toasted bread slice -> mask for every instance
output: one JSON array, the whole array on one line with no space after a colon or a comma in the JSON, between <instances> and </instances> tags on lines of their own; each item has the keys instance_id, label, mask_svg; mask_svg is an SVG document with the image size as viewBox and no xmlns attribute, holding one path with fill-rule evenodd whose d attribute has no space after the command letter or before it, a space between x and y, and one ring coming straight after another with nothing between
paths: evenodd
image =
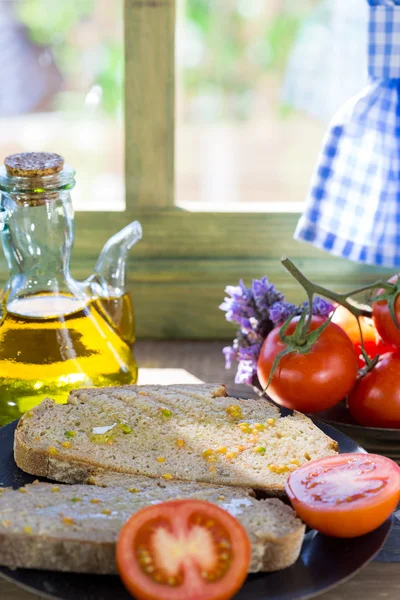
<instances>
[{"instance_id":1,"label":"toasted bread slice","mask_svg":"<svg viewBox=\"0 0 400 600\"><path fill-rule=\"evenodd\" d=\"M14 447L16 464L28 473L68 483L86 483L98 470L141 475L169 480L183 480L260 489L270 495L282 494L288 474L299 465L337 452L337 443L328 437L306 417L298 413L293 416L281 417L277 408L263 399L237 399L224 396L224 387L202 385L178 386L132 386L73 391L66 405L58 405L48 399L22 418L17 427Z\"/></svg>"},{"instance_id":2,"label":"toasted bread slice","mask_svg":"<svg viewBox=\"0 0 400 600\"><path fill-rule=\"evenodd\" d=\"M169 482L146 478L131 478L124 476L111 476L100 481L103 486L110 483L113 487L98 487L87 485L55 485L48 483L35 483L19 490L0 489L0 565L11 567L104 574L116 573L115 554L115 544L122 525L132 514L147 505L178 498L196 498L212 502L225 509L241 521L248 533L252 544L252 554L250 572L280 570L293 564L299 555L304 534L304 526L292 509L278 499L256 500L249 490L227 487L208 487L200 484Z\"/></svg>"}]
</instances>

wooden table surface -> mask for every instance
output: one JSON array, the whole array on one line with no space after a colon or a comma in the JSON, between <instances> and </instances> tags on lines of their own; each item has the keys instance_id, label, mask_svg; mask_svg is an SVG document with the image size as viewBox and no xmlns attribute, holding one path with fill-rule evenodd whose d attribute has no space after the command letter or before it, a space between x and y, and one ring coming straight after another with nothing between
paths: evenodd
<instances>
[{"instance_id":1,"label":"wooden table surface","mask_svg":"<svg viewBox=\"0 0 400 600\"><path fill-rule=\"evenodd\" d=\"M234 384L234 371L225 371L221 349L225 344L221 342L146 342L137 342L135 352L140 366L147 368L143 372L142 383L148 383L152 380L157 383L164 381L168 383L176 383L190 381L191 376L203 381L214 382L224 382L229 385ZM322 600L400 600L400 563L388 563L372 562L359 573L349 581L330 591L318 597ZM40 596L25 591L12 584L0 579L0 600L40 600ZM249 395L248 388L243 387L240 393Z\"/></svg>"}]
</instances>

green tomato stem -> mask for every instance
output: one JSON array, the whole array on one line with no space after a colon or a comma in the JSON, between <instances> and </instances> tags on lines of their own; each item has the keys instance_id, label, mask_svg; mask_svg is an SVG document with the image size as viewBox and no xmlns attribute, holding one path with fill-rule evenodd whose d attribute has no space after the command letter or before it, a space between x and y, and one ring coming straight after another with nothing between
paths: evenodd
<instances>
[{"instance_id":1,"label":"green tomato stem","mask_svg":"<svg viewBox=\"0 0 400 600\"><path fill-rule=\"evenodd\" d=\"M364 342L360 320L361 315L371 317L372 313L371 309L361 308L352 303L348 299L349 297L368 290L372 290L378 288L382 288L390 292L394 290L395 286L389 282L380 280L373 283L351 291L346 293L337 293L332 291L309 280L296 266L288 257L282 257L281 263L294 278L298 281L305 291L307 295L309 303L309 308L308 317L302 328L301 337L305 336L309 333L312 316L312 301L315 294L322 296L344 307L357 319L360 335L362 351L368 369L372 368L376 362L371 360L365 350Z\"/></svg>"}]
</instances>

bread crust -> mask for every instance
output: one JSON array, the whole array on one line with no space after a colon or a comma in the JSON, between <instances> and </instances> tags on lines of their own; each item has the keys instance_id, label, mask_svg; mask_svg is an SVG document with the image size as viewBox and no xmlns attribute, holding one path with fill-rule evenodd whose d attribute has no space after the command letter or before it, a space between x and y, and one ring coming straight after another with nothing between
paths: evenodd
<instances>
[{"instance_id":1,"label":"bread crust","mask_svg":"<svg viewBox=\"0 0 400 600\"><path fill-rule=\"evenodd\" d=\"M14 443L14 456L16 464L19 468L27 473L52 480L70 484L91 484L102 471L97 464L89 460L85 462L82 458L76 459L71 463L68 457L60 456L50 456L43 450L29 447L23 440L23 436L16 429ZM285 488L283 484L281 485L270 485L268 489L254 485L253 489L264 492L266 496L279 497L285 496ZM132 476L137 475L144 476L140 471L124 470L116 467L111 473ZM196 478L196 483L208 484L213 486L222 484L214 479L205 477L203 478ZM234 487L249 489L249 484L239 482ZM175 481L189 482L193 480L175 477ZM160 480L160 478L150 475L146 475L147 478Z\"/></svg>"},{"instance_id":2,"label":"bread crust","mask_svg":"<svg viewBox=\"0 0 400 600\"><path fill-rule=\"evenodd\" d=\"M247 531L252 545L250 572L281 570L293 564L300 552L305 528L292 509L277 499L257 500L252 497L250 490L242 491L234 488L203 486L198 484L184 485L177 482L167 482L161 487L152 480L147 481L143 478L121 477L115 482L109 479L109 487L101 488L85 485L69 486L38 482L25 486L23 496L19 491L9 489L0 494L0 564L13 568L29 568L81 573L112 574L117 572L115 561L115 546L121 526L130 515L150 503L179 498L198 498L210 502L214 502L238 518ZM101 528L97 528L99 511L106 515ZM114 512L102 512L101 506L106 506ZM135 484L134 493L131 492L131 485ZM65 516L69 522L62 523Z\"/></svg>"},{"instance_id":3,"label":"bread crust","mask_svg":"<svg viewBox=\"0 0 400 600\"><path fill-rule=\"evenodd\" d=\"M82 458L76 459L71 463L68 457L60 456L50 456L44 451L40 449L31 448L23 441L23 437L17 429L15 433L14 444L14 456L16 464L19 468L27 473L52 480L70 484L91 484L98 474L102 471L97 464L91 461L84 461ZM252 489L264 492L266 496L277 497L281 497L285 496L285 487L283 483L282 485L270 485L268 489L255 485ZM112 472L127 475L137 475L144 476L140 471L124 470L116 467ZM215 486L221 483L211 478L196 478L196 483L201 483ZM249 489L249 484L239 482L234 487ZM189 482L193 480L175 477L175 481ZM145 475L152 479L161 479L155 476Z\"/></svg>"},{"instance_id":4,"label":"bread crust","mask_svg":"<svg viewBox=\"0 0 400 600\"><path fill-rule=\"evenodd\" d=\"M27 473L66 483L88 483L93 476L103 469L102 465L88 457L60 452L55 455L50 455L46 449L39 444L35 444L26 432L26 427L29 431L29 415L24 415L20 420L16 429L14 440L14 455L17 466ZM196 481L201 483L215 485L222 484L245 488L251 487L256 490L261 490L267 495L280 497L285 496L285 480L276 483L270 482L264 486L256 482L250 484L249 479L242 481L238 477L233 483L216 479L211 473L196 476ZM103 390L95 389L76 390L71 393L68 403L75 406L87 402L89 397L102 391L107 394L107 387ZM55 414L55 418L64 407L56 404L51 399L46 399L33 411L40 420L41 415L48 417L52 410ZM110 472L132 475L144 475L152 478L159 479L159 475L148 472L144 473L131 467L126 467L115 465ZM320 436L324 438L327 450L327 454L338 451L338 443L319 431ZM213 388L213 398L226 397L226 389L224 385L217 385L213 386L207 386L208 390ZM300 421L311 423L310 419L301 413L295 412L294 417ZM174 474L174 479L182 481L191 481L191 476L189 472L187 478L178 474ZM160 386L143 386L143 389L158 388ZM123 386L118 390L125 390L135 386Z\"/></svg>"},{"instance_id":5,"label":"bread crust","mask_svg":"<svg viewBox=\"0 0 400 600\"><path fill-rule=\"evenodd\" d=\"M295 563L300 554L304 536L305 526L279 540L277 540L272 544L270 541L264 540L264 549L261 568L255 570L255 572L259 571L266 572L271 572L285 569Z\"/></svg>"},{"instance_id":6,"label":"bread crust","mask_svg":"<svg viewBox=\"0 0 400 600\"><path fill-rule=\"evenodd\" d=\"M46 535L4 532L0 532L0 563L8 566L82 573L105 574L116 574L115 555L115 542L86 540L81 535L75 538ZM34 441L39 431L30 425L29 413L21 419L16 429L14 440L14 455L17 466L27 473L71 484L94 484L102 487L102 478L134 477L138 475L143 477L143 473L129 468L102 468L100 464L89 457L60 452L53 454L42 444ZM273 571L283 569L293 564L299 556L304 535L305 527L299 520L297 525L290 533L277 537L258 532L253 533L252 545L253 549L250 572ZM33 411L39 420L44 414L51 421L53 412L55 421L60 415L60 406L47 399ZM71 392L69 404L75 406L85 402L99 391L90 389ZM254 485L253 489L261 489L264 495L285 496L284 481L276 485L268 484L267 488ZM223 485L214 477L205 475L196 479L196 484L207 488ZM337 452L338 444L323 433L327 450ZM227 396L225 386L215 386L215 398ZM239 481L230 486L249 490L248 480L244 483ZM113 489L120 484L111 481L103 485ZM295 417L309 423L309 419L298 412ZM155 475L148 481L166 482ZM190 480L175 476L176 483ZM283 521L286 513L282 511Z\"/></svg>"},{"instance_id":7,"label":"bread crust","mask_svg":"<svg viewBox=\"0 0 400 600\"><path fill-rule=\"evenodd\" d=\"M113 574L117 573L115 561L115 543L99 542L95 543L90 541L53 538L48 536L33 536L28 534L10 535L6 533L0 535L0 564L12 568L21 568L81 573L104 574Z\"/></svg>"},{"instance_id":8,"label":"bread crust","mask_svg":"<svg viewBox=\"0 0 400 600\"><path fill-rule=\"evenodd\" d=\"M67 572L110 575L118 573L115 561L115 543L109 542L94 542L81 539L64 539L24 534L16 535L0 534L0 564L12 568L21 568ZM300 553L304 534L304 527L278 540L258 539L256 551L257 558L252 560L249 573L278 571L286 568L295 563Z\"/></svg>"}]
</instances>

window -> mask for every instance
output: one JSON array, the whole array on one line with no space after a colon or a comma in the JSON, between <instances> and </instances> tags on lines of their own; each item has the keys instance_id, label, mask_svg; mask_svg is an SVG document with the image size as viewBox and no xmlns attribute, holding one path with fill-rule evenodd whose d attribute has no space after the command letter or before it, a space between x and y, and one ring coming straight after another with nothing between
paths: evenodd
<instances>
[{"instance_id":1,"label":"window","mask_svg":"<svg viewBox=\"0 0 400 600\"><path fill-rule=\"evenodd\" d=\"M63 152L78 172L75 203L79 211L76 216L76 239L72 264L74 276L83 280L92 270L102 245L111 234L136 218L143 224L144 238L132 252L127 279L136 310L138 336L153 338L229 338L233 331L218 308L224 296L224 285L267 275L295 302L302 293L278 263L283 253L295 260L311 278L343 290L352 287L355 275L365 283L376 279L376 270L337 259L293 239L293 233L329 111L362 85L345 71L351 61L344 59L340 85L331 86L321 121L292 101L293 87L287 92L288 104L282 95L289 66L292 70L292 83L300 80L292 69L311 65L311 60L301 59L301 37L302 27L316 27L322 41L329 41L328 51L318 50L322 72L334 51L345 58L363 46L361 13L367 3L361 0L222 0L15 0L0 4L2 20L9 18L4 7L10 5L18 22L25 22L24 35L46 49L43 65L64 73L64 83L46 104L26 109L16 115L0 116L0 130L9 127L8 142L0 135L0 148L3 155L42 144L43 148ZM345 23L352 28L352 43L343 50L348 32L338 11L335 28L336 46L322 25L344 5L353 11ZM125 109L125 181L121 178L123 159L121 104ZM23 135L29 120L33 127L22 145ZM69 60L59 62L59 43ZM121 80L121 68L125 63L125 86ZM4 282L7 271L3 261L1 273ZM109 55L103 51L107 44L113 49ZM318 79L312 74L310 91ZM326 87L318 88L327 99ZM121 195L125 183L125 205ZM124 56L120 53L124 37ZM62 18L55 17L62 8Z\"/></svg>"},{"instance_id":2,"label":"window","mask_svg":"<svg viewBox=\"0 0 400 600\"><path fill-rule=\"evenodd\" d=\"M340 105L360 90L366 81L366 62L367 4L365 0L298 0L294 2L290 0L177 0L177 45L176 178L176 201L179 206L193 210L299 211L306 196L311 175L328 121Z\"/></svg>"},{"instance_id":3,"label":"window","mask_svg":"<svg viewBox=\"0 0 400 600\"><path fill-rule=\"evenodd\" d=\"M75 210L125 210L123 139L123 4L121 0L111 2L105 0L13 0L0 3L0 49L2 69L2 89L0 97L0 153L2 157L15 152L42 150L59 152L78 172L79 184L72 193Z\"/></svg>"},{"instance_id":4,"label":"window","mask_svg":"<svg viewBox=\"0 0 400 600\"><path fill-rule=\"evenodd\" d=\"M286 254L296 261L311 278L343 290L351 288L355 276L363 283L376 279L376 270L367 266L361 267L317 250L311 246L293 241L293 233L300 211L299 193L293 198L287 193L282 196L282 209L277 205L272 212L264 206L257 213L248 208L238 212L232 210L237 202L227 202L225 212L214 211L212 203L202 202L198 192L201 171L196 164L196 159L190 159L194 175L191 185L186 170L180 163L183 131L178 130L185 118L182 93L182 62L174 74L175 50L179 62L179 29L175 40L175 8L179 25L182 13L196 1L189 0L186 6L172 0L126 0L125 27L126 61L126 164L127 204L136 216L140 214L144 229L144 239L132 260L132 290L137 310L138 334L150 337L223 338L232 336L232 327L226 323L218 307L223 298L225 285L243 278L248 281L266 274L294 301L300 300L301 292L295 282L290 280L279 261L282 254ZM307 2L300 0L301 9L311 14L313 7L340 6L341 0ZM176 196L173 187L173 157L175 105L177 109ZM230 6L236 2L198 0L196 5L201 8ZM355 39L362 45L362 25L357 25L358 15L353 11L352 25ZM294 7L292 1L272 0L262 5ZM192 206L188 208L182 189L185 184L191 194ZM283 204L298 202L299 210L289 212ZM217 36L224 39L225 33L223 25L215 27ZM186 148L194 145L192 156L199 156L194 139ZM365 9L363 0L348 0L354 8L356 2ZM195 203L202 204L200 211L193 210ZM309 140L306 134L303 144L308 148ZM347 37L339 27L340 39ZM246 194L242 194L243 204L246 205ZM277 46L282 41L277 32Z\"/></svg>"}]
</instances>

